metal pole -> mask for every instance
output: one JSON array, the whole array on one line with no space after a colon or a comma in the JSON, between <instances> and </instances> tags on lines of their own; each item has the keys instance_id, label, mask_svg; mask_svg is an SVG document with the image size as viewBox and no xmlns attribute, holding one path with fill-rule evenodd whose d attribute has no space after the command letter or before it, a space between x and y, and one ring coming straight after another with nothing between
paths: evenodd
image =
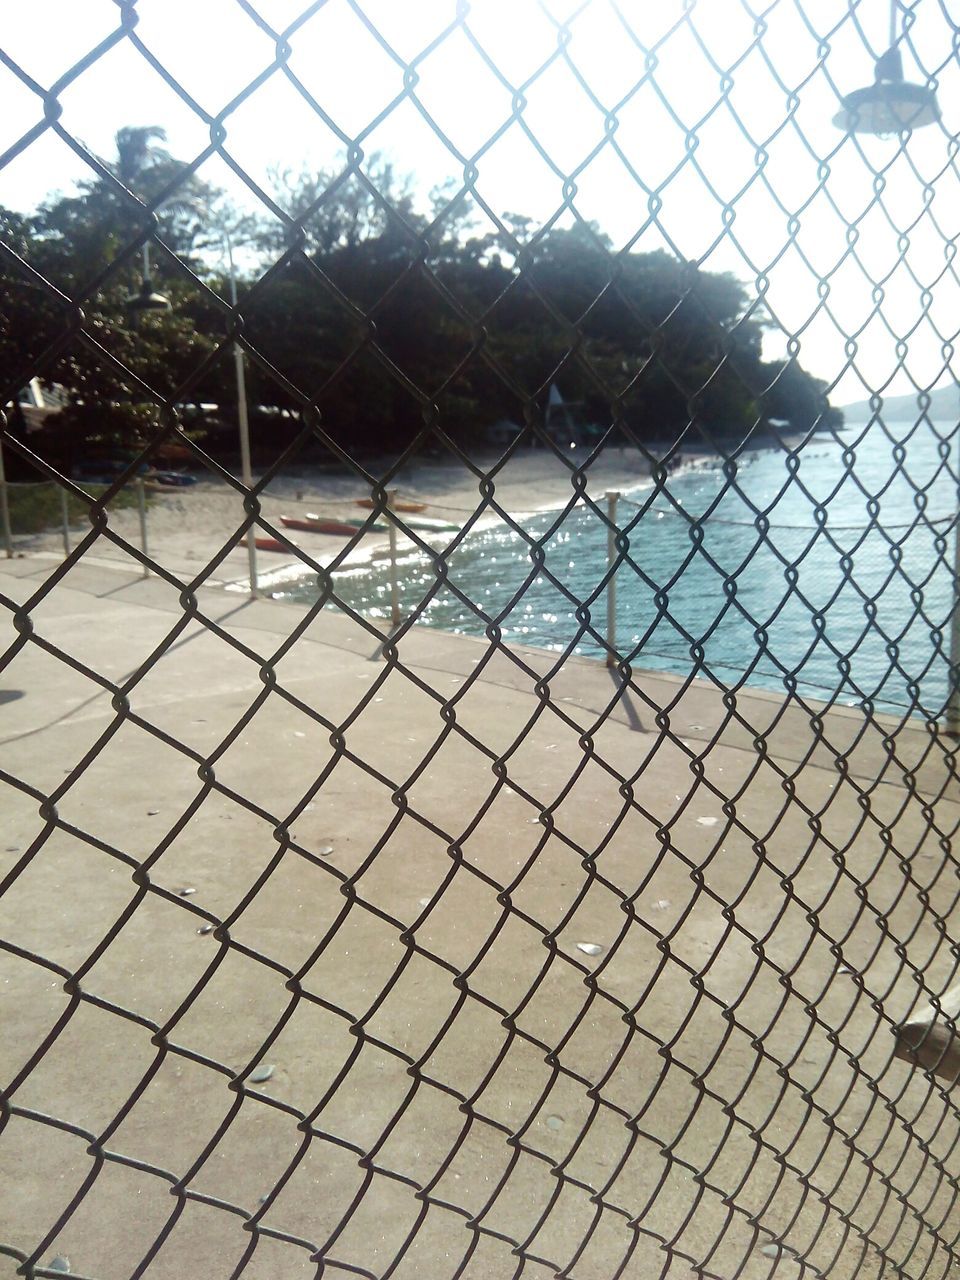
<instances>
[{"instance_id":1,"label":"metal pole","mask_svg":"<svg viewBox=\"0 0 960 1280\"><path fill-rule=\"evenodd\" d=\"M960 738L960 517L954 531L953 606L950 622L950 679L949 692L945 718L945 732L952 737Z\"/></svg>"},{"instance_id":2,"label":"metal pole","mask_svg":"<svg viewBox=\"0 0 960 1280\"><path fill-rule=\"evenodd\" d=\"M137 477L136 482L138 499L141 545L145 558L148 554L147 517L146 508L145 485L142 477ZM150 570L148 564L143 564L143 578L150 576Z\"/></svg>"},{"instance_id":3,"label":"metal pole","mask_svg":"<svg viewBox=\"0 0 960 1280\"><path fill-rule=\"evenodd\" d=\"M391 612L391 630L398 628L401 621L398 578L397 573L397 529L392 513L394 509L398 490L392 489L387 492L387 507L389 526L390 584Z\"/></svg>"},{"instance_id":4,"label":"metal pole","mask_svg":"<svg viewBox=\"0 0 960 1280\"><path fill-rule=\"evenodd\" d=\"M69 529L69 516L67 491L64 487L59 486L61 503L64 552L65 556L70 556L71 548Z\"/></svg>"},{"instance_id":5,"label":"metal pole","mask_svg":"<svg viewBox=\"0 0 960 1280\"><path fill-rule=\"evenodd\" d=\"M608 491L605 495L608 506L607 515L610 522L607 533L607 557L608 571L611 575L607 587L607 638L608 650L606 660L607 668L616 667L618 660L616 653L616 579L614 568L616 557L616 541L617 531L616 526L617 506L620 495L619 491Z\"/></svg>"},{"instance_id":6,"label":"metal pole","mask_svg":"<svg viewBox=\"0 0 960 1280\"><path fill-rule=\"evenodd\" d=\"M12 530L9 506L9 497L3 457L2 444L0 444L0 517L2 524L4 543L7 558L13 558L13 547Z\"/></svg>"},{"instance_id":7,"label":"metal pole","mask_svg":"<svg viewBox=\"0 0 960 1280\"><path fill-rule=\"evenodd\" d=\"M250 491L253 484L251 461L248 412L243 351L239 343L234 342L235 378L236 382L241 463L241 478L244 486ZM255 531L252 527L247 538L250 594L253 599L258 596ZM227 251L231 304L236 309L238 301L232 243L228 230L224 226L222 230Z\"/></svg>"}]
</instances>

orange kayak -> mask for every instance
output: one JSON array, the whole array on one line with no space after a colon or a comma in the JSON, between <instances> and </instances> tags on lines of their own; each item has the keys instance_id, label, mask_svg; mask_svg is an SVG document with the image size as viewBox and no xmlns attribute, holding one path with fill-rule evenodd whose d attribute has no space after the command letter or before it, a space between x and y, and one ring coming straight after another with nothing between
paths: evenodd
<instances>
[{"instance_id":1,"label":"orange kayak","mask_svg":"<svg viewBox=\"0 0 960 1280\"><path fill-rule=\"evenodd\" d=\"M335 517L325 517L308 512L305 517L290 517L282 514L279 518L284 527L297 530L351 536L357 533L365 522L359 520L355 521L339 519ZM371 527L371 531L382 531L388 526L376 524Z\"/></svg>"},{"instance_id":2,"label":"orange kayak","mask_svg":"<svg viewBox=\"0 0 960 1280\"><path fill-rule=\"evenodd\" d=\"M394 504L393 509L398 512L409 513L421 513L427 509L427 503L406 501L399 501ZM355 500L355 505L367 509L372 509L375 505L373 498L362 498Z\"/></svg>"}]
</instances>

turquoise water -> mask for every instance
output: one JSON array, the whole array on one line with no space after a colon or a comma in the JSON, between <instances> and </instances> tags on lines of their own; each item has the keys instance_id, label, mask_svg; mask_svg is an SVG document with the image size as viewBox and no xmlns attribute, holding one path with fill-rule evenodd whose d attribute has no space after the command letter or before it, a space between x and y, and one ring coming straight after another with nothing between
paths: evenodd
<instances>
[{"instance_id":1,"label":"turquoise water","mask_svg":"<svg viewBox=\"0 0 960 1280\"><path fill-rule=\"evenodd\" d=\"M666 494L640 488L621 501L617 521L623 531L616 577L617 650L635 667L711 677L725 687L747 684L828 700L935 717L943 711L949 676L949 618L953 600L954 513L957 503L955 424L889 423L890 439L877 426L857 445L864 424L847 426L837 437L816 437L793 458L781 449L762 450L739 460L734 489L718 465L674 472ZM439 586L434 564L421 552L401 555L400 597L405 615L422 607L424 623L453 631L481 636L494 623L508 642L601 657L606 626L607 526L583 505L561 519L555 511L521 519L529 543L503 524L470 534L448 557L448 581ZM336 575L336 593L350 608L380 619L390 616L387 567L383 563ZM770 522L766 537L757 531L755 506ZM289 594L308 599L316 589L302 584ZM439 552L448 542L432 539Z\"/></svg>"}]
</instances>

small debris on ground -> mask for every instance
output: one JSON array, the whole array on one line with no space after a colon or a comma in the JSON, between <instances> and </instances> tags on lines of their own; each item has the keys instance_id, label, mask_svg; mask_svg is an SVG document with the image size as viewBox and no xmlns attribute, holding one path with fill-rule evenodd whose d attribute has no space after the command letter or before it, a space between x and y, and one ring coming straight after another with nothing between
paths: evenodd
<instances>
[{"instance_id":1,"label":"small debris on ground","mask_svg":"<svg viewBox=\"0 0 960 1280\"><path fill-rule=\"evenodd\" d=\"M559 1130L563 1127L564 1121L562 1117L557 1115L549 1115L545 1122L547 1127L555 1131Z\"/></svg>"},{"instance_id":2,"label":"small debris on ground","mask_svg":"<svg viewBox=\"0 0 960 1280\"><path fill-rule=\"evenodd\" d=\"M69 1259L62 1255L56 1255L48 1264L48 1269L54 1271L69 1274L71 1269Z\"/></svg>"},{"instance_id":3,"label":"small debris on ground","mask_svg":"<svg viewBox=\"0 0 960 1280\"><path fill-rule=\"evenodd\" d=\"M192 887L183 887L177 891L177 895L182 898L190 896L196 893L196 889Z\"/></svg>"},{"instance_id":4,"label":"small debris on ground","mask_svg":"<svg viewBox=\"0 0 960 1280\"><path fill-rule=\"evenodd\" d=\"M275 1071L274 1065L270 1064L262 1064L253 1071L249 1077L250 1083L262 1083L268 1081L273 1075Z\"/></svg>"},{"instance_id":5,"label":"small debris on ground","mask_svg":"<svg viewBox=\"0 0 960 1280\"><path fill-rule=\"evenodd\" d=\"M205 935L211 933L215 927L211 924L207 923L197 929L197 933L200 935Z\"/></svg>"},{"instance_id":6,"label":"small debris on ground","mask_svg":"<svg viewBox=\"0 0 960 1280\"><path fill-rule=\"evenodd\" d=\"M579 950L590 956L597 956L602 954L605 948L600 944L589 942L578 942L576 945Z\"/></svg>"},{"instance_id":7,"label":"small debris on ground","mask_svg":"<svg viewBox=\"0 0 960 1280\"><path fill-rule=\"evenodd\" d=\"M776 1241L772 1241L761 1246L759 1251L764 1257L777 1258L783 1256L788 1257L795 1256L796 1251L789 1246Z\"/></svg>"},{"instance_id":8,"label":"small debris on ground","mask_svg":"<svg viewBox=\"0 0 960 1280\"><path fill-rule=\"evenodd\" d=\"M717 824L718 818L714 816L702 816L697 819L697 824L705 826L712 826Z\"/></svg>"}]
</instances>

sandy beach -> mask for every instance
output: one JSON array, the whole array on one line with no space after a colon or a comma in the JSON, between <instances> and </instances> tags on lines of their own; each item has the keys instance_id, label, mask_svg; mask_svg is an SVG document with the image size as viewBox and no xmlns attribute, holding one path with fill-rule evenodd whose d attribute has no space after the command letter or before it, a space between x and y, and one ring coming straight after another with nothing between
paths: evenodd
<instances>
[{"instance_id":1,"label":"sandy beach","mask_svg":"<svg viewBox=\"0 0 960 1280\"><path fill-rule=\"evenodd\" d=\"M205 566L213 566L204 577L205 585L242 585L248 581L247 551L237 544L223 554L226 541L239 538L245 514L240 493L223 480L210 476L183 490L149 494L147 518L148 552L163 568L189 581L202 574ZM370 496L370 486L359 472L303 467L271 478L260 499L263 519L282 533L280 514L301 517L314 510L344 518L362 518L364 513L355 500ZM573 471L550 452L524 450L510 459L492 478L490 495L511 517L561 507L576 498ZM425 514L461 526L483 501L480 478L454 459L416 460L385 482L402 496L427 504ZM648 461L637 449L610 449L588 467L586 493L599 502L608 490L631 491L650 482ZM85 561L134 568L126 544L141 548L139 515L136 506L110 511L108 530L97 535L85 552ZM267 593L273 583L305 568L296 553L258 553L258 579ZM286 535L319 563L327 564L344 551L344 536L298 532ZM16 538L17 550L56 556L63 555L62 530L52 528L44 534ZM365 558L385 542L382 532L360 537L350 555ZM487 472L497 467L498 453L491 451L477 459L477 468ZM70 531L74 546L90 531L76 521ZM383 475L390 463L370 464L373 475ZM500 518L491 506L489 521ZM270 530L262 527L257 533L269 536Z\"/></svg>"}]
</instances>

